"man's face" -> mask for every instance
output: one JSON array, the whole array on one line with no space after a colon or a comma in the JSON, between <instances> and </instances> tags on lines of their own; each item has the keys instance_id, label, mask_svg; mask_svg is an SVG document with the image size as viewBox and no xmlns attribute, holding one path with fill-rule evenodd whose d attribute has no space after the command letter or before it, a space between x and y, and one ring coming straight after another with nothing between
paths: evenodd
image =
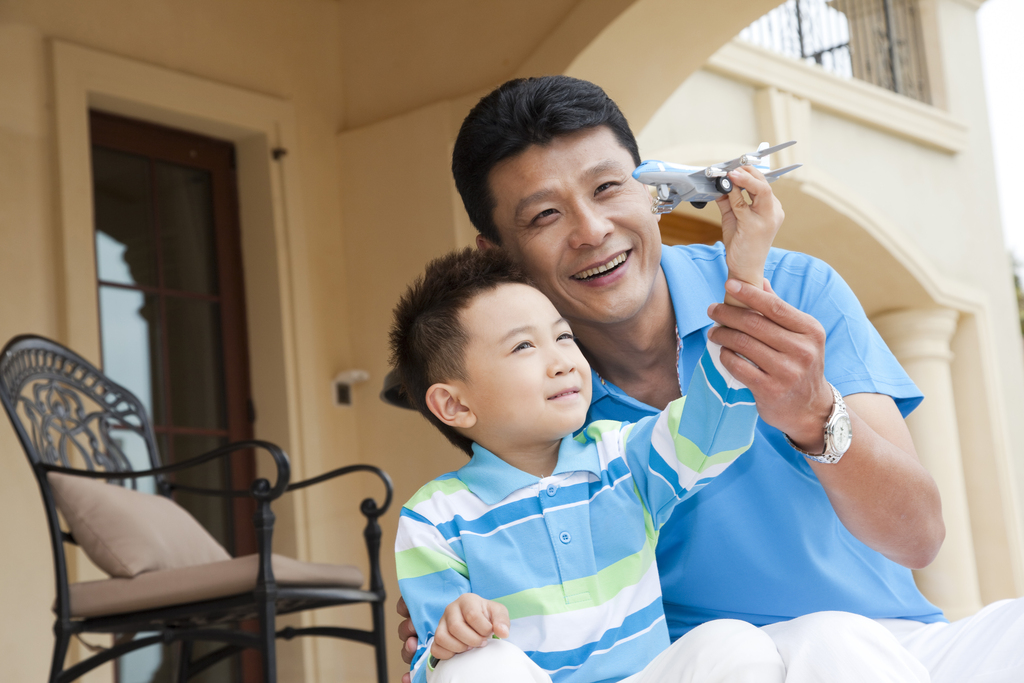
<instances>
[{"instance_id":1,"label":"man's face","mask_svg":"<svg viewBox=\"0 0 1024 683\"><path fill-rule=\"evenodd\" d=\"M559 311L575 324L607 324L628 321L638 314L651 295L660 266L661 243L656 214L651 213L651 197L646 187L631 177L635 165L628 151L618 143L611 130L603 126L560 137L543 146L535 145L493 167L488 179L495 201L494 218L504 247L518 260Z\"/></svg>"},{"instance_id":2,"label":"man's face","mask_svg":"<svg viewBox=\"0 0 1024 683\"><path fill-rule=\"evenodd\" d=\"M469 436L507 460L515 454L556 442L580 428L584 423L591 396L591 369L574 340L570 326L546 297L535 288L519 284L506 284L478 296L461 314L461 323L469 338L464 357L465 381L456 381L461 399L476 415L477 420Z\"/></svg>"}]
</instances>

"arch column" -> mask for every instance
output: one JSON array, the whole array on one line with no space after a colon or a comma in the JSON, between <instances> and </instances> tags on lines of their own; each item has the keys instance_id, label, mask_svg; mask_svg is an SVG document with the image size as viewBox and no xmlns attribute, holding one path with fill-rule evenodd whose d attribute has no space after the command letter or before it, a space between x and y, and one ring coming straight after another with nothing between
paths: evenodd
<instances>
[{"instance_id":1,"label":"arch column","mask_svg":"<svg viewBox=\"0 0 1024 683\"><path fill-rule=\"evenodd\" d=\"M941 608L951 620L976 613L982 606L971 527L955 405L951 365L953 357L950 342L957 328L959 312L946 308L902 310L877 316L871 320L900 363L925 396L924 401L906 420L922 463L935 479L941 496L946 533L945 540L936 560L926 568L915 572L917 584L926 597Z\"/></svg>"}]
</instances>

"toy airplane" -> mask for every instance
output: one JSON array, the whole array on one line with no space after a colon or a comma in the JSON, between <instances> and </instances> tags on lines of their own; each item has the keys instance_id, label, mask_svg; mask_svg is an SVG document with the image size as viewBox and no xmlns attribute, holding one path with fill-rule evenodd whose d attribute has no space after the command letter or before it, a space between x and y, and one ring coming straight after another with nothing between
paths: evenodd
<instances>
[{"instance_id":1,"label":"toy airplane","mask_svg":"<svg viewBox=\"0 0 1024 683\"><path fill-rule=\"evenodd\" d=\"M750 165L762 171L769 183L786 173L798 168L803 164L796 164L772 171L768 163L769 155L795 144L795 140L770 147L767 142L760 143L757 152L746 154L727 162L705 167L692 166L652 160L642 162L632 174L634 178L657 189L657 198L651 210L659 214L671 212L677 205L684 201L690 202L697 209L703 208L708 202L733 190L733 185L726 174L738 167Z\"/></svg>"}]
</instances>

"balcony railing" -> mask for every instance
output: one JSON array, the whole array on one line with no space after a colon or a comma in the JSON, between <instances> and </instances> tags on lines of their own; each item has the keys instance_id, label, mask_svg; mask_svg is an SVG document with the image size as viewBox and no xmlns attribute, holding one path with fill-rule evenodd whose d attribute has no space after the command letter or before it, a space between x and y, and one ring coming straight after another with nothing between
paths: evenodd
<instances>
[{"instance_id":1,"label":"balcony railing","mask_svg":"<svg viewBox=\"0 0 1024 683\"><path fill-rule=\"evenodd\" d=\"M919 12L916 0L790 0L754 22L740 33L740 39L784 55L815 63L828 71L847 78L856 78L924 102L931 102L920 27Z\"/></svg>"}]
</instances>

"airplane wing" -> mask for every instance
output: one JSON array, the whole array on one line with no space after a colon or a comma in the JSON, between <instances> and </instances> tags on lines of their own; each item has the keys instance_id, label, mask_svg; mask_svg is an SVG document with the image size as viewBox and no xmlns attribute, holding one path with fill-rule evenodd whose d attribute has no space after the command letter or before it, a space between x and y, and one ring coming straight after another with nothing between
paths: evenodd
<instances>
[{"instance_id":1,"label":"airplane wing","mask_svg":"<svg viewBox=\"0 0 1024 683\"><path fill-rule=\"evenodd\" d=\"M719 169L728 172L743 165L754 164L761 159L781 150L796 144L795 139L769 148L760 149L756 152L749 153L724 163L712 165L712 168Z\"/></svg>"},{"instance_id":2,"label":"airplane wing","mask_svg":"<svg viewBox=\"0 0 1024 683\"><path fill-rule=\"evenodd\" d=\"M794 164L783 168L774 170L764 174L769 183L774 181L779 177L802 166L802 164Z\"/></svg>"}]
</instances>

